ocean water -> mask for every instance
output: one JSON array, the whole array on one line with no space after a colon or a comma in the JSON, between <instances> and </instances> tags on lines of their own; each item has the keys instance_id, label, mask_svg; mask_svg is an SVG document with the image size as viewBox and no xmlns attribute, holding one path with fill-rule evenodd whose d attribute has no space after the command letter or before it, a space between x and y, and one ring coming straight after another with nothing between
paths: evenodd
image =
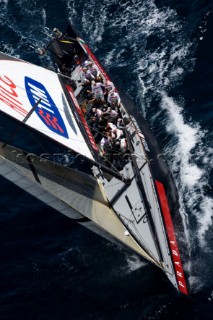
<instances>
[{"instance_id":1,"label":"ocean water","mask_svg":"<svg viewBox=\"0 0 213 320\"><path fill-rule=\"evenodd\" d=\"M34 49L46 43L48 36L45 32L45 27L64 29L70 20L113 77L133 99L151 127L167 159L174 176L179 192L182 217L189 249L190 260L183 266L188 273L191 294L189 299L177 293L161 271L137 256L97 236L41 203L8 182L1 177L0 220L0 261L0 320L35 319L41 320L69 319L73 320L144 319L194 319L201 320L213 319L213 230L212 226L213 208L213 74L213 1L203 0L186 1L182 0L104 0L100 1L66 0L51 1L47 0L0 0L0 50L37 64L45 66L51 65L50 58L39 58Z\"/></svg>"}]
</instances>

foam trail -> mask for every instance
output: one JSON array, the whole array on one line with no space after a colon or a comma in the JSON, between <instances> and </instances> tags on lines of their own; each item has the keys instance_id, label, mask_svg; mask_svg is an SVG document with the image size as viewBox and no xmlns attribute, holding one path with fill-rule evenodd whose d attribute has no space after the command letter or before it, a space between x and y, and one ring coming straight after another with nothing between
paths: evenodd
<instances>
[{"instance_id":1,"label":"foam trail","mask_svg":"<svg viewBox=\"0 0 213 320\"><path fill-rule=\"evenodd\" d=\"M200 228L198 232L199 238L202 244L202 248L203 247L205 246L205 250L208 250L208 245L206 248L205 236L208 230L212 227L213 211L213 199L208 197L203 197L203 198L200 204L201 210L201 214L198 214L197 218L200 225Z\"/></svg>"},{"instance_id":2,"label":"foam trail","mask_svg":"<svg viewBox=\"0 0 213 320\"><path fill-rule=\"evenodd\" d=\"M178 140L178 145L175 146L174 150L176 159L180 160L180 170L181 174L180 179L180 184L186 188L190 188L198 182L202 174L202 170L200 169L194 164L190 162L190 153L191 151L202 137L202 134L198 125L191 126L185 123L182 114L183 110L172 98L167 96L165 92L164 94L163 92L161 105L162 109L166 109L169 117L169 122L167 125L167 132L174 133Z\"/></svg>"},{"instance_id":3,"label":"foam trail","mask_svg":"<svg viewBox=\"0 0 213 320\"><path fill-rule=\"evenodd\" d=\"M181 202L182 206L186 205L186 207L181 209L185 212L188 208L196 218L198 223L198 228L196 237L198 237L201 247L206 248L205 235L207 230L211 227L211 223L213 208L213 200L204 194L202 187L208 183L208 174L206 177L206 166L205 162L207 162L207 167L212 162L211 157L212 151L207 146L204 161L202 167L197 165L192 155L192 151L195 147L198 153L202 154L205 147L200 143L205 136L205 132L202 132L198 124L185 124L182 113L183 112L182 108L170 97L163 93L161 107L167 110L169 121L167 125L167 131L174 134L178 141L172 148L173 158L173 170L179 172L178 183L182 201ZM171 145L169 150L167 151L171 153Z\"/></svg>"},{"instance_id":4,"label":"foam trail","mask_svg":"<svg viewBox=\"0 0 213 320\"><path fill-rule=\"evenodd\" d=\"M139 269L148 265L148 263L143 261L137 256L133 254L130 254L126 255L127 268L125 265L125 272L128 274L133 272Z\"/></svg>"}]
</instances>

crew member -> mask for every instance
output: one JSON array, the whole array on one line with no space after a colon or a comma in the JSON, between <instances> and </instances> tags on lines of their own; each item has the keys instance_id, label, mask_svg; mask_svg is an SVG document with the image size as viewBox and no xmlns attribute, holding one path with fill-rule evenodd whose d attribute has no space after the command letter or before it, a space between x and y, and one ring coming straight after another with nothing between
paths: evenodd
<instances>
[{"instance_id":1,"label":"crew member","mask_svg":"<svg viewBox=\"0 0 213 320\"><path fill-rule=\"evenodd\" d=\"M119 107L120 105L120 101L121 101L118 93L112 90L111 90L108 95L107 102L108 100L108 102L111 107Z\"/></svg>"}]
</instances>

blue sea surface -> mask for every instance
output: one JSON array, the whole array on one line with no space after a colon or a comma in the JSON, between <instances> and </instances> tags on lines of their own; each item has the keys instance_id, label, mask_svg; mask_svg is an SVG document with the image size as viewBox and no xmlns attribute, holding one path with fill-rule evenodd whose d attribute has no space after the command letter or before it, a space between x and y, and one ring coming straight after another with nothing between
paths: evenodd
<instances>
[{"instance_id":1,"label":"blue sea surface","mask_svg":"<svg viewBox=\"0 0 213 320\"><path fill-rule=\"evenodd\" d=\"M68 21L71 21L99 59L117 82L131 97L143 114L153 131L167 159L174 176L180 199L180 211L184 224L185 236L188 243L190 259L183 264L189 276L190 298L183 296L176 292L163 273L154 266L134 254L103 239L38 201L1 177L0 218L0 276L0 320L22 319L51 320L61 319L84 320L133 319L137 320L150 319L154 320L181 319L213 320L213 258L213 230L212 226L213 208L213 54L213 1L203 0L104 0L100 1L66 0L51 1L47 0L0 0L0 51L43 66L51 66L51 58L38 56L35 49L46 44L49 38L45 28L58 28L64 31Z\"/></svg>"}]
</instances>

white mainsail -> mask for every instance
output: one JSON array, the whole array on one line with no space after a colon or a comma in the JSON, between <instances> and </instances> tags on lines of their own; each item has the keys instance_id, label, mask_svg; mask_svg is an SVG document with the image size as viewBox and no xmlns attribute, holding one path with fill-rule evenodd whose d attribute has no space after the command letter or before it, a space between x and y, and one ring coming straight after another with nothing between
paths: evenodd
<instances>
[{"instance_id":1,"label":"white mainsail","mask_svg":"<svg viewBox=\"0 0 213 320\"><path fill-rule=\"evenodd\" d=\"M0 58L0 110L17 120L22 121L40 98L41 100L33 113L28 120L26 124L52 139L72 150L83 155L88 158L94 159L77 124L63 91L57 74L51 71L35 65L19 60L13 60L5 55Z\"/></svg>"}]
</instances>

